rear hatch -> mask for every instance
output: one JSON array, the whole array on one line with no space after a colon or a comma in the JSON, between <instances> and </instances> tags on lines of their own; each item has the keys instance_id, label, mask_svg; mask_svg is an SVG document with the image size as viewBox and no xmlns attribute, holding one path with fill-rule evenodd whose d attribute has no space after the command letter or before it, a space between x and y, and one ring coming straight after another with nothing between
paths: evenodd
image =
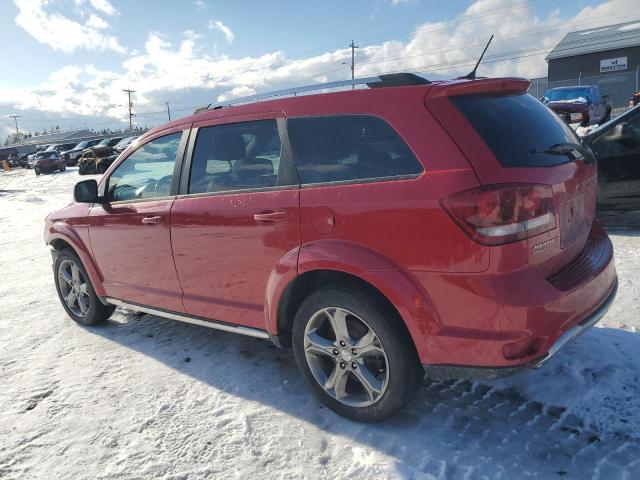
<instances>
[{"instance_id":1,"label":"rear hatch","mask_svg":"<svg viewBox=\"0 0 640 480\"><path fill-rule=\"evenodd\" d=\"M572 261L585 247L594 216L597 184L597 165L590 151L582 146L580 139L560 118L540 102L525 92L529 82L519 79L488 79L462 83L432 91L425 102L463 151L483 186L512 184L520 189L519 201L526 202L532 186L543 194L536 195L549 203L545 206L555 219L555 225L549 225L519 238L526 239L528 264L540 267L549 276Z\"/></svg>"}]
</instances>

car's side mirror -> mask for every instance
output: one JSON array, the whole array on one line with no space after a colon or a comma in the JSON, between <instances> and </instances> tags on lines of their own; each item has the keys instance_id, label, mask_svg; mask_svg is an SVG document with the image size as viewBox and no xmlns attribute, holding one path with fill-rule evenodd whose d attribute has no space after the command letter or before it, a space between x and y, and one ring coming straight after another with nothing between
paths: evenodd
<instances>
[{"instance_id":1,"label":"car's side mirror","mask_svg":"<svg viewBox=\"0 0 640 480\"><path fill-rule=\"evenodd\" d=\"M99 197L98 192L98 187L97 183L95 179L91 179L83 181L77 183L74 188L74 201L81 203L104 203L104 197Z\"/></svg>"}]
</instances>

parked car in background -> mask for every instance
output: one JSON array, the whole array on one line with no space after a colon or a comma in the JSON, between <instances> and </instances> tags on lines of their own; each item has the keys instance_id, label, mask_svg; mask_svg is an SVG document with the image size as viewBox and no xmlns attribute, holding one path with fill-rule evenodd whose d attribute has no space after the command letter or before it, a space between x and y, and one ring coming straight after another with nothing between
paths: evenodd
<instances>
[{"instance_id":1,"label":"parked car in background","mask_svg":"<svg viewBox=\"0 0 640 480\"><path fill-rule=\"evenodd\" d=\"M104 173L111 164L117 157L117 153L114 146L122 140L122 136L103 140L94 146L84 150L78 161L78 173L81 175Z\"/></svg>"},{"instance_id":2,"label":"parked car in background","mask_svg":"<svg viewBox=\"0 0 640 480\"><path fill-rule=\"evenodd\" d=\"M27 163L26 168L30 169L31 167L32 169L35 162L35 157L38 152L41 152L45 150L50 146L48 145L43 145L36 147L36 151L32 153L27 156Z\"/></svg>"},{"instance_id":3,"label":"parked car in background","mask_svg":"<svg viewBox=\"0 0 640 480\"><path fill-rule=\"evenodd\" d=\"M112 138L107 138L103 139L93 147L91 148L109 147L113 147L123 140L123 137L110 137Z\"/></svg>"},{"instance_id":4,"label":"parked car in background","mask_svg":"<svg viewBox=\"0 0 640 480\"><path fill-rule=\"evenodd\" d=\"M611 116L611 106L608 101L609 97L602 95L599 87L596 85L592 86L583 86L561 87L555 88L547 91L542 98L542 102L561 117L567 124L578 124L583 127L606 122Z\"/></svg>"},{"instance_id":5,"label":"parked car in background","mask_svg":"<svg viewBox=\"0 0 640 480\"><path fill-rule=\"evenodd\" d=\"M27 153L23 153L18 156L18 162L21 167L25 168L29 168L28 165L28 157L31 155Z\"/></svg>"},{"instance_id":6,"label":"parked car in background","mask_svg":"<svg viewBox=\"0 0 640 480\"><path fill-rule=\"evenodd\" d=\"M611 240L594 219L597 168L590 150L584 149L574 131L527 92L530 81L510 78L431 82L411 74L395 74L360 81L371 88L284 98L202 111L147 132L97 180L78 182L73 193L76 202L46 217L45 236L54 256L54 280L61 303L70 317L84 326L106 320L117 306L195 324L271 340L282 346L292 346L297 367L319 399L336 412L357 421L377 421L389 417L408 403L418 389L425 372L435 378L495 377L542 365L568 341L598 322L614 298L617 284ZM327 85L314 85L303 91L328 89Z\"/></svg>"},{"instance_id":7,"label":"parked car in background","mask_svg":"<svg viewBox=\"0 0 640 480\"><path fill-rule=\"evenodd\" d=\"M54 151L44 151L36 153L34 159L32 167L33 167L36 175L40 175L42 173L50 173L57 170L65 172L66 166L64 161L57 151L53 150Z\"/></svg>"},{"instance_id":8,"label":"parked car in background","mask_svg":"<svg viewBox=\"0 0 640 480\"><path fill-rule=\"evenodd\" d=\"M140 136L132 136L130 137L126 137L122 139L119 143L114 146L114 150L118 153L120 153L125 150L128 146L134 143L139 137Z\"/></svg>"},{"instance_id":9,"label":"parked car in background","mask_svg":"<svg viewBox=\"0 0 640 480\"><path fill-rule=\"evenodd\" d=\"M598 159L598 204L603 208L621 208L628 209L640 207L640 105L639 105L599 127L582 139L592 150Z\"/></svg>"},{"instance_id":10,"label":"parked car in background","mask_svg":"<svg viewBox=\"0 0 640 480\"><path fill-rule=\"evenodd\" d=\"M83 141L77 144L69 150L62 152L62 157L65 161L67 166L75 166L82 153L86 148L91 147L99 143L102 139L95 139Z\"/></svg>"},{"instance_id":11,"label":"parked car in background","mask_svg":"<svg viewBox=\"0 0 640 480\"><path fill-rule=\"evenodd\" d=\"M67 151L73 148L76 144L75 142L71 142L73 143L55 144L51 145L43 151L55 151L61 154L62 152Z\"/></svg>"}]
</instances>

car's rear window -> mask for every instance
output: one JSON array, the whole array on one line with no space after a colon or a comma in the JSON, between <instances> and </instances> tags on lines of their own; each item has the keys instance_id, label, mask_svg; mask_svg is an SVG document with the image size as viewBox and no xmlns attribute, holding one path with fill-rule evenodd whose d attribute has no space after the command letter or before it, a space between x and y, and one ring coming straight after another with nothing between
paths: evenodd
<instances>
[{"instance_id":1,"label":"car's rear window","mask_svg":"<svg viewBox=\"0 0 640 480\"><path fill-rule=\"evenodd\" d=\"M469 121L484 140L501 164L506 167L546 167L556 165L570 161L566 155L543 153L554 145L565 143L579 143L577 136L569 126L553 112L529 94L520 94L516 95L464 95L450 98L453 103Z\"/></svg>"}]
</instances>

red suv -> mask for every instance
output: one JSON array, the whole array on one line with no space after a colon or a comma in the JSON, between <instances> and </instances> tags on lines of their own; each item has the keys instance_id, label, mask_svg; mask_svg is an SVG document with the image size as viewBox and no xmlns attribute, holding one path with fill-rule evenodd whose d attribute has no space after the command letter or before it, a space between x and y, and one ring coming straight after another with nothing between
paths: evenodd
<instances>
[{"instance_id":1,"label":"red suv","mask_svg":"<svg viewBox=\"0 0 640 480\"><path fill-rule=\"evenodd\" d=\"M340 414L359 421L379 421L402 409L416 392L425 372L435 378L494 377L541 365L564 344L598 321L615 296L617 282L611 242L594 218L597 181L594 157L560 118L527 93L529 81L513 78L430 82L420 77L404 74L368 78L366 88L209 108L150 131L118 158L99 181L87 180L75 185L75 203L46 217L46 243L52 247L57 291L65 310L77 322L86 326L109 318L116 306L181 321L265 339L292 349L299 369L321 401Z\"/></svg>"}]
</instances>

